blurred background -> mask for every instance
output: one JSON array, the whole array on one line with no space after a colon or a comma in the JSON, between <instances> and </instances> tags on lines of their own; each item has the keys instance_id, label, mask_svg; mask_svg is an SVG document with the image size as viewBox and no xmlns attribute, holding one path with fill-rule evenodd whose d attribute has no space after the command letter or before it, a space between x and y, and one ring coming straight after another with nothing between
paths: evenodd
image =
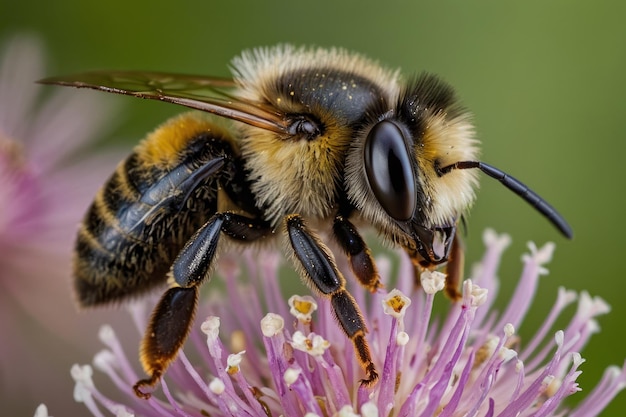
<instances>
[{"instance_id":1,"label":"blurred background","mask_svg":"<svg viewBox=\"0 0 626 417\"><path fill-rule=\"evenodd\" d=\"M601 330L582 353L586 360L579 382L584 392L571 400L578 401L597 383L606 367L613 364L621 367L626 356L624 329L626 281L624 258L626 225L623 219L626 187L623 162L626 149L626 2L474 2L370 1L216 1L86 2L59 0L53 2L0 0L0 42L21 31L40 36L46 48L48 76L95 69L143 69L227 76L230 59L246 48L283 42L343 47L359 51L407 74L424 71L438 74L454 86L466 106L472 111L482 145L482 159L519 178L558 208L575 229L575 239L567 242L545 220L498 183L483 177L478 200L468 219L467 260L478 260L483 252L482 231L488 227L511 234L514 243L506 253L500 274L503 283L499 303L504 305L521 272L520 258L528 241L557 243L555 258L549 265L550 274L542 279L537 300L519 332L523 337L531 335L553 305L559 285L599 296L612 305L612 313L599 319ZM83 408L72 403L72 385L68 370L49 380L48 390L33 382L46 372L41 366L23 362L24 372L32 376L33 384L7 390L13 382L4 380L0 383L0 403L18 415L32 415L38 403L45 402L53 416L69 415ZM178 107L120 97L107 97L107 101L122 109L101 136L102 143L128 147L167 117L182 111ZM43 359L54 348L54 360L60 369L68 369L73 362L90 363L92 352L77 350L67 342L52 340L54 334L32 338ZM626 407L625 392L601 415L618 417ZM19 323L15 326L26 332L33 324ZM1 334L0 344L12 338L12 334ZM95 339L95 330L83 338Z\"/></svg>"}]
</instances>

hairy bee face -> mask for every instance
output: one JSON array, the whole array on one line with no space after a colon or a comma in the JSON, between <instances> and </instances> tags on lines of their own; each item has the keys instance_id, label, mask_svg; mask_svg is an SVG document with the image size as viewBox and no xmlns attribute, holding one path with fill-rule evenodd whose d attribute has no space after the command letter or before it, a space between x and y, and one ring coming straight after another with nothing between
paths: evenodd
<instances>
[{"instance_id":1,"label":"hairy bee face","mask_svg":"<svg viewBox=\"0 0 626 417\"><path fill-rule=\"evenodd\" d=\"M245 125L242 135L242 150L253 181L252 191L259 197L258 203L272 221L278 221L287 213L300 213L310 217L325 218L336 210L341 193L345 194L367 223L373 226L388 240L416 250L420 239L438 239L431 231L453 227L473 201L477 173L470 171L458 171L442 177L436 169L461 160L474 160L478 155L469 116L460 107L451 88L433 76L425 75L405 83L398 75L363 57L340 50L298 50L286 47L245 53L234 61L234 72L240 88L235 94L243 100L263 104L286 116L290 124L287 135ZM445 246L432 252L433 260L445 260ZM448 242L453 236L449 234L438 237Z\"/></svg>"},{"instance_id":2,"label":"hairy bee face","mask_svg":"<svg viewBox=\"0 0 626 417\"><path fill-rule=\"evenodd\" d=\"M461 109L450 88L433 76L424 75L402 88L392 109L370 121L360 130L358 139L354 143L354 150L347 155L346 171L347 193L368 223L373 224L383 235L409 249L418 250L421 244L432 246L432 250L426 259L437 262L447 258L447 249L453 236L452 230L460 217L473 202L476 183L476 173L471 171L457 171L444 176L439 173L439 168L461 160L474 160L478 152L468 114ZM439 248L435 243L439 240Z\"/></svg>"},{"instance_id":3,"label":"hairy bee face","mask_svg":"<svg viewBox=\"0 0 626 417\"><path fill-rule=\"evenodd\" d=\"M287 213L301 213L309 217L323 218L331 215L337 207L339 195L344 186L344 168L346 155L354 145L360 125L364 122L367 112L388 108L396 98L398 87L397 76L363 57L340 50L309 50L284 47L270 50L257 50L246 53L234 60L234 71L240 90L235 93L243 100L262 104L287 117L288 126L285 133L276 133L250 126L243 126L241 146L253 183L252 190L259 198L259 203L272 221L279 221Z\"/></svg>"},{"instance_id":4,"label":"hairy bee face","mask_svg":"<svg viewBox=\"0 0 626 417\"><path fill-rule=\"evenodd\" d=\"M369 387L379 379L365 336L367 328L355 300L347 290L334 256L316 227L332 235L357 280L372 293L382 287L373 257L356 226L369 225L388 243L403 248L419 270L447 263L447 294L456 297L464 259L455 227L473 201L477 169L498 180L542 213L567 237L573 236L570 226L548 203L519 181L492 166L476 160L478 150L468 115L459 105L450 87L431 74L408 80L364 57L339 49L307 49L282 46L245 52L233 61L233 79L152 72L95 72L48 79L41 82L81 87L174 103L213 115L184 114L169 121L147 137L118 168L93 201L77 237L75 263L75 288L82 305L101 304L135 296L167 280L171 284L156 306L141 346L141 361L148 376L133 386L138 397L150 397L145 388L155 386L186 340L197 307L200 285L209 279L224 238L239 245L262 241L275 242L274 235L281 234L285 249L304 283L320 296L328 298L340 327L352 342L364 375L362 384Z\"/></svg>"}]
</instances>

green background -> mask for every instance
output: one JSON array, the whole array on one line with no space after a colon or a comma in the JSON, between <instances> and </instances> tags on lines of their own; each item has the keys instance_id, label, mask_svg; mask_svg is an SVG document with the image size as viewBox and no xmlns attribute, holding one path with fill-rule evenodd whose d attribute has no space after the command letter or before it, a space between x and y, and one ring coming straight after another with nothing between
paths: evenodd
<instances>
[{"instance_id":1,"label":"green background","mask_svg":"<svg viewBox=\"0 0 626 417\"><path fill-rule=\"evenodd\" d=\"M519 258L528 240L557 242L557 251L548 276L541 280L539 296L520 331L523 337L542 321L553 302L559 285L603 297L613 308L612 313L599 319L602 330L582 353L586 360L579 383L587 393L610 363L621 366L626 356L623 329L626 314L624 264L624 212L626 128L626 2L535 1L527 2L492 2L350 1L232 1L161 1L139 2L112 0L97 2L58 0L52 2L0 0L0 37L26 29L43 36L47 47L52 75L94 69L139 69L228 75L226 63L242 49L281 42L343 47L360 51L408 74L424 70L436 73L455 86L465 105L472 110L483 147L482 158L524 181L561 211L575 229L575 239L567 242L523 202L495 182L483 177L479 198L468 220L468 260L477 260L483 251L481 233L486 226L512 235L515 244L507 251L500 274L504 300L510 293L521 269ZM125 109L111 140L138 138L168 116L181 111L175 107L120 97L116 99ZM624 415L626 397L624 393L601 415L608 416ZM34 410L36 403L27 405L26 410ZM75 359L87 363L89 357Z\"/></svg>"}]
</instances>

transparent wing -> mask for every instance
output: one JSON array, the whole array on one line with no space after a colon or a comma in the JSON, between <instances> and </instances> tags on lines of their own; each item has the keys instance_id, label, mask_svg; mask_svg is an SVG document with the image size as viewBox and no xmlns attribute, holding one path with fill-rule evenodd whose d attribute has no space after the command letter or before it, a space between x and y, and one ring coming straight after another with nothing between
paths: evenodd
<instances>
[{"instance_id":1,"label":"transparent wing","mask_svg":"<svg viewBox=\"0 0 626 417\"><path fill-rule=\"evenodd\" d=\"M48 78L38 81L40 83L93 89L108 92L168 102L211 113L235 120L278 133L287 134L287 121L284 114L269 106L258 103L246 102L229 94L228 90L237 86L232 79L193 75L138 71L95 71L71 75Z\"/></svg>"}]
</instances>

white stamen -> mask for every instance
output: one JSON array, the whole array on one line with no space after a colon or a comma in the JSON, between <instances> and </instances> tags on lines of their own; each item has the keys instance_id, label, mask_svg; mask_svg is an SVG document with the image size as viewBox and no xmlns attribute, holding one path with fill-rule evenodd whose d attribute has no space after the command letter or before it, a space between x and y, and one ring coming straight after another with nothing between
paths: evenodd
<instances>
[{"instance_id":1,"label":"white stamen","mask_svg":"<svg viewBox=\"0 0 626 417\"><path fill-rule=\"evenodd\" d=\"M604 301L601 297L591 297L587 291L581 291L578 308L578 314L587 317L593 317L609 313L611 309L610 305Z\"/></svg>"},{"instance_id":2,"label":"white stamen","mask_svg":"<svg viewBox=\"0 0 626 417\"><path fill-rule=\"evenodd\" d=\"M488 291L486 288L482 288L474 283L470 280L466 280L464 283L464 292L468 290L471 298L471 304L473 307L477 307L485 303L487 299Z\"/></svg>"},{"instance_id":3,"label":"white stamen","mask_svg":"<svg viewBox=\"0 0 626 417\"><path fill-rule=\"evenodd\" d=\"M361 412L361 416L364 417L379 417L378 409L376 405L372 402L368 401L362 405L360 410Z\"/></svg>"},{"instance_id":4,"label":"white stamen","mask_svg":"<svg viewBox=\"0 0 626 417\"><path fill-rule=\"evenodd\" d=\"M446 274L442 273L438 271L433 271L425 270L420 276L421 285L423 289L426 293L431 295L443 290L445 286Z\"/></svg>"},{"instance_id":5,"label":"white stamen","mask_svg":"<svg viewBox=\"0 0 626 417\"><path fill-rule=\"evenodd\" d=\"M551 242L546 243L543 247L537 248L534 242L529 242L528 247L530 251L530 254L525 254L521 257L524 263L531 262L537 263L539 275L544 275L548 274L548 270L541 266L550 262L552 258L553 253L555 249L555 244Z\"/></svg>"},{"instance_id":6,"label":"white stamen","mask_svg":"<svg viewBox=\"0 0 626 417\"><path fill-rule=\"evenodd\" d=\"M50 417L48 413L48 412L47 408L45 404L40 404L37 408L35 412L34 417Z\"/></svg>"},{"instance_id":7,"label":"white stamen","mask_svg":"<svg viewBox=\"0 0 626 417\"><path fill-rule=\"evenodd\" d=\"M245 350L235 354L229 354L227 358L227 372L231 375L236 373L239 372L239 366L241 363L243 359L243 354L245 354Z\"/></svg>"},{"instance_id":8,"label":"white stamen","mask_svg":"<svg viewBox=\"0 0 626 417\"><path fill-rule=\"evenodd\" d=\"M504 332L506 336L506 337L510 337L514 335L515 333L515 328L513 324L509 323L507 323L504 328Z\"/></svg>"},{"instance_id":9,"label":"white stamen","mask_svg":"<svg viewBox=\"0 0 626 417\"><path fill-rule=\"evenodd\" d=\"M622 371L618 366L612 365L608 367L607 367L605 371L605 376L609 381L613 381L620 377L622 373ZM623 386L623 383L619 385Z\"/></svg>"},{"instance_id":10,"label":"white stamen","mask_svg":"<svg viewBox=\"0 0 626 417\"><path fill-rule=\"evenodd\" d=\"M589 333L590 334L594 334L599 332L600 331L600 327L597 321L592 319L586 322L586 328Z\"/></svg>"},{"instance_id":11,"label":"white stamen","mask_svg":"<svg viewBox=\"0 0 626 417\"><path fill-rule=\"evenodd\" d=\"M104 371L109 369L114 368L117 362L115 355L111 351L104 349L99 352L94 356L93 363L96 368L101 371Z\"/></svg>"},{"instance_id":12,"label":"white stamen","mask_svg":"<svg viewBox=\"0 0 626 417\"><path fill-rule=\"evenodd\" d=\"M344 405L339 411L336 415L338 416L336 417L360 417L359 414L354 413L352 406L348 405Z\"/></svg>"},{"instance_id":13,"label":"white stamen","mask_svg":"<svg viewBox=\"0 0 626 417\"><path fill-rule=\"evenodd\" d=\"M290 314L297 318L300 322L307 323L311 321L313 312L317 311L318 305L314 298L310 296L304 296L294 295L289 298L288 303L290 307Z\"/></svg>"},{"instance_id":14,"label":"white stamen","mask_svg":"<svg viewBox=\"0 0 626 417\"><path fill-rule=\"evenodd\" d=\"M299 369L292 368L288 368L285 372L283 376L285 383L289 386L296 382L301 373L301 370Z\"/></svg>"},{"instance_id":15,"label":"white stamen","mask_svg":"<svg viewBox=\"0 0 626 417\"><path fill-rule=\"evenodd\" d=\"M76 383L74 389L74 400L77 402L83 402L87 401L91 396L89 389L94 387L93 381L92 379L93 371L90 365L80 366L76 364L72 366L70 373L72 377Z\"/></svg>"},{"instance_id":16,"label":"white stamen","mask_svg":"<svg viewBox=\"0 0 626 417\"><path fill-rule=\"evenodd\" d=\"M409 341L409 336L406 332L402 331L398 333L396 337L396 344L399 346L405 346Z\"/></svg>"},{"instance_id":17,"label":"white stamen","mask_svg":"<svg viewBox=\"0 0 626 417\"><path fill-rule=\"evenodd\" d=\"M221 395L225 390L225 385L223 381L218 378L214 378L209 384L209 387L210 391L217 395Z\"/></svg>"},{"instance_id":18,"label":"white stamen","mask_svg":"<svg viewBox=\"0 0 626 417\"><path fill-rule=\"evenodd\" d=\"M279 315L272 313L268 313L261 321L261 329L264 336L269 338L274 336L278 334L283 331L284 325L284 319Z\"/></svg>"},{"instance_id":19,"label":"white stamen","mask_svg":"<svg viewBox=\"0 0 626 417\"><path fill-rule=\"evenodd\" d=\"M106 345L108 346L111 342L115 340L115 333L111 326L107 324L105 324L100 327L98 335L99 339Z\"/></svg>"},{"instance_id":20,"label":"white stamen","mask_svg":"<svg viewBox=\"0 0 626 417\"><path fill-rule=\"evenodd\" d=\"M126 407L120 406L115 412L115 416L118 417L135 417L135 414L131 413L124 408Z\"/></svg>"},{"instance_id":21,"label":"white stamen","mask_svg":"<svg viewBox=\"0 0 626 417\"><path fill-rule=\"evenodd\" d=\"M230 354L227 359L227 364L229 367L234 366L239 366L243 359L243 355L244 355L246 351L245 350L235 354Z\"/></svg>"},{"instance_id":22,"label":"white stamen","mask_svg":"<svg viewBox=\"0 0 626 417\"><path fill-rule=\"evenodd\" d=\"M77 364L74 364L71 369L70 373L75 382L79 382L83 384L88 387L93 388L94 386L92 378L93 372L93 368L89 365L85 365L81 366Z\"/></svg>"},{"instance_id":23,"label":"white stamen","mask_svg":"<svg viewBox=\"0 0 626 417\"><path fill-rule=\"evenodd\" d=\"M321 336L314 333L310 333L309 336L305 336L301 331L296 331L293 335L291 345L296 349L307 353L313 356L319 356L323 355L326 350L330 347L330 343Z\"/></svg>"},{"instance_id":24,"label":"white stamen","mask_svg":"<svg viewBox=\"0 0 626 417\"><path fill-rule=\"evenodd\" d=\"M404 316L407 308L411 303L411 299L407 297L400 291L396 289L394 289L386 295L382 300L382 304L384 311L384 313L398 319Z\"/></svg>"},{"instance_id":25,"label":"white stamen","mask_svg":"<svg viewBox=\"0 0 626 417\"><path fill-rule=\"evenodd\" d=\"M292 339L292 344L302 344L306 342L307 338L301 331L297 331L293 334Z\"/></svg>"},{"instance_id":26,"label":"white stamen","mask_svg":"<svg viewBox=\"0 0 626 417\"><path fill-rule=\"evenodd\" d=\"M536 261L540 264L544 264L549 263L552 259L553 255L556 245L552 242L547 242L543 247L539 248L535 255Z\"/></svg>"},{"instance_id":27,"label":"white stamen","mask_svg":"<svg viewBox=\"0 0 626 417\"><path fill-rule=\"evenodd\" d=\"M586 361L578 352L573 352L572 355L572 359L574 367L577 368L583 363Z\"/></svg>"},{"instance_id":28,"label":"white stamen","mask_svg":"<svg viewBox=\"0 0 626 417\"><path fill-rule=\"evenodd\" d=\"M557 346L562 347L564 340L564 333L562 330L558 330L555 334L555 339Z\"/></svg>"},{"instance_id":29,"label":"white stamen","mask_svg":"<svg viewBox=\"0 0 626 417\"><path fill-rule=\"evenodd\" d=\"M499 356L506 362L510 361L511 360L517 356L517 352L515 350L507 348L501 348L499 352Z\"/></svg>"},{"instance_id":30,"label":"white stamen","mask_svg":"<svg viewBox=\"0 0 626 417\"><path fill-rule=\"evenodd\" d=\"M488 247L496 246L502 250L506 249L510 245L511 241L510 235L504 233L502 234L497 234L494 229L489 228L484 230L483 237L483 243Z\"/></svg>"},{"instance_id":31,"label":"white stamen","mask_svg":"<svg viewBox=\"0 0 626 417\"><path fill-rule=\"evenodd\" d=\"M201 329L203 333L212 338L217 338L219 333L220 323L220 318L215 316L209 316L201 325Z\"/></svg>"},{"instance_id":32,"label":"white stamen","mask_svg":"<svg viewBox=\"0 0 626 417\"><path fill-rule=\"evenodd\" d=\"M567 289L563 287L559 287L558 289L557 304L565 306L567 306L578 298L578 295L576 291L571 290L567 290Z\"/></svg>"}]
</instances>

